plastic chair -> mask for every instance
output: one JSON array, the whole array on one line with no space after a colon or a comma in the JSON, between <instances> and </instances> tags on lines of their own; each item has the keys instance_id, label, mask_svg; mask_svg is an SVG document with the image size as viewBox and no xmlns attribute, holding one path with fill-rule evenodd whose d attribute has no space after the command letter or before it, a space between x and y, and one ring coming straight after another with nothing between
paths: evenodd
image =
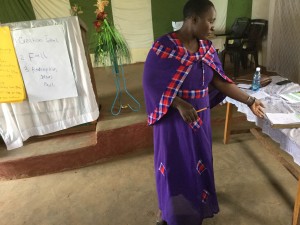
<instances>
[{"instance_id":1,"label":"plastic chair","mask_svg":"<svg viewBox=\"0 0 300 225\"><path fill-rule=\"evenodd\" d=\"M225 48L222 54L222 60L223 68L225 65L225 55L228 54L233 58L234 68L234 72L233 76L236 77L238 76L240 64L242 63L243 69L247 68L248 60L248 56L249 54L254 57L255 67L259 66L258 63L258 51L260 48L263 37L265 34L267 29L267 25L268 21L261 19L254 19L250 20L249 24L244 32L243 36L239 38L230 39L226 39Z\"/></svg>"},{"instance_id":2,"label":"plastic chair","mask_svg":"<svg viewBox=\"0 0 300 225\"><path fill-rule=\"evenodd\" d=\"M236 19L231 27L230 32L224 35L227 35L224 46L224 50L222 52L222 59L223 69L225 66L225 57L227 53L230 57L230 60L234 62L234 76L237 76L240 58L240 53L242 45L242 40L247 37L246 36L246 35L251 19L246 17L241 17Z\"/></svg>"},{"instance_id":3,"label":"plastic chair","mask_svg":"<svg viewBox=\"0 0 300 225\"><path fill-rule=\"evenodd\" d=\"M231 27L230 32L227 34L226 35L228 40L236 38L243 38L245 35L251 20L247 17L238 17L240 18L236 18L236 19Z\"/></svg>"},{"instance_id":4,"label":"plastic chair","mask_svg":"<svg viewBox=\"0 0 300 225\"><path fill-rule=\"evenodd\" d=\"M252 19L247 32L247 39L243 40L242 42L241 59L242 65L244 69L247 68L248 61L248 57L249 55L253 56L255 65L255 67L259 67L258 60L258 52L260 48L261 50L261 44L264 37L266 33L268 24L268 21L263 19Z\"/></svg>"}]
</instances>

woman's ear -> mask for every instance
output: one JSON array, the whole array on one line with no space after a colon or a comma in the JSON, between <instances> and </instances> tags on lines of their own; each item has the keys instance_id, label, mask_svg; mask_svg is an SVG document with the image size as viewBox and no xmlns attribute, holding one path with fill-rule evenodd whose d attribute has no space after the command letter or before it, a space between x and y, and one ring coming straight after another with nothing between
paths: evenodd
<instances>
[{"instance_id":1,"label":"woman's ear","mask_svg":"<svg viewBox=\"0 0 300 225\"><path fill-rule=\"evenodd\" d=\"M192 24L196 24L198 21L199 17L194 15L191 17L191 21L194 23Z\"/></svg>"},{"instance_id":2,"label":"woman's ear","mask_svg":"<svg viewBox=\"0 0 300 225\"><path fill-rule=\"evenodd\" d=\"M200 16L195 16L197 15L193 16L192 16L191 20L192 18L192 23L195 24L199 23L202 19Z\"/></svg>"}]
</instances>

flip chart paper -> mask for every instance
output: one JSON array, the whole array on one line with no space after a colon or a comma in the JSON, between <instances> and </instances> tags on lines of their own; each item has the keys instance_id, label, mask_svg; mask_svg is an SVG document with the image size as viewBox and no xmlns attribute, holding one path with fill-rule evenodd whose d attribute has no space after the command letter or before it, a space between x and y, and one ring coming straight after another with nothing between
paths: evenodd
<instances>
[{"instance_id":1,"label":"flip chart paper","mask_svg":"<svg viewBox=\"0 0 300 225\"><path fill-rule=\"evenodd\" d=\"M4 103L15 102L23 101L26 97L24 85L17 59L9 27L5 26L6 27L0 27L0 103Z\"/></svg>"},{"instance_id":2,"label":"flip chart paper","mask_svg":"<svg viewBox=\"0 0 300 225\"><path fill-rule=\"evenodd\" d=\"M13 39L20 67L28 96L30 102L37 102L74 97L78 95L69 56L62 25L53 25L51 26L47 26L12 31Z\"/></svg>"}]
</instances>

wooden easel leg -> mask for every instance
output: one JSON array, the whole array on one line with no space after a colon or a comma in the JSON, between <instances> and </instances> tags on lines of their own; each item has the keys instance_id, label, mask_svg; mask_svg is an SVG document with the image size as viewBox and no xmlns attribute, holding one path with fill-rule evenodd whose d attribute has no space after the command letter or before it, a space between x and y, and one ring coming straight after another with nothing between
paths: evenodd
<instances>
[{"instance_id":1,"label":"wooden easel leg","mask_svg":"<svg viewBox=\"0 0 300 225\"><path fill-rule=\"evenodd\" d=\"M292 225L300 225L300 220L299 216L300 210L300 181L298 178L298 185L297 194L294 207L293 220L293 221Z\"/></svg>"},{"instance_id":2,"label":"wooden easel leg","mask_svg":"<svg viewBox=\"0 0 300 225\"><path fill-rule=\"evenodd\" d=\"M226 110L225 126L224 131L224 136L223 143L226 144L229 142L230 134L231 130L231 126L232 110L232 104L228 102L226 106L227 107Z\"/></svg>"}]
</instances>

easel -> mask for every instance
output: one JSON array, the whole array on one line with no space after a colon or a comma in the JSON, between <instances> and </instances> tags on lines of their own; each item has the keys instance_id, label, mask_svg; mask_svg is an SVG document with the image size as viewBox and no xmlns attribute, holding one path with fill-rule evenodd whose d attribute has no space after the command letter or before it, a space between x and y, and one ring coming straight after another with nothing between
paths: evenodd
<instances>
[{"instance_id":1,"label":"easel","mask_svg":"<svg viewBox=\"0 0 300 225\"><path fill-rule=\"evenodd\" d=\"M120 114L121 110L129 107L131 110L135 112L139 111L140 107L140 103L131 95L127 89L126 80L124 74L124 70L123 65L117 65L117 63L113 66L112 71L112 72L114 76L114 80L116 87L116 95L111 107L111 114L115 116ZM137 104L137 108L132 107L130 104L123 105L122 102L122 92L120 83L123 82L123 88L126 94ZM118 108L116 113L114 110L115 107L117 100L119 104L119 108Z\"/></svg>"}]
</instances>

